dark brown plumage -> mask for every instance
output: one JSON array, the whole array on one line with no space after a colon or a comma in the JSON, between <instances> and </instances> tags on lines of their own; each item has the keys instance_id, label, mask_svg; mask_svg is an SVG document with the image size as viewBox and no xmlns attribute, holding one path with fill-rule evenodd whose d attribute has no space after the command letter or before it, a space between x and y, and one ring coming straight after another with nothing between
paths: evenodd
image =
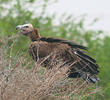
<instances>
[{"instance_id":1,"label":"dark brown plumage","mask_svg":"<svg viewBox=\"0 0 110 100\"><path fill-rule=\"evenodd\" d=\"M22 34L30 38L31 41L29 49L29 52L33 59L34 60L36 61L44 59L46 57L48 57L43 63L44 66L50 68L54 67L53 66L52 62L56 62L53 64L57 64L61 61L65 62L64 64L71 65L70 70L70 74L67 76L73 78L80 77L84 78L83 79L93 83L96 83L99 79L97 78L98 70L98 65L97 65L95 60L83 52L85 50L87 50L87 48L83 46L77 44L68 40L62 39L51 38L41 37L39 33L38 29L34 29L32 25L30 24L26 24L24 25L19 25L15 28L21 30L20 34ZM63 66L65 65L61 65Z\"/></svg>"}]
</instances>

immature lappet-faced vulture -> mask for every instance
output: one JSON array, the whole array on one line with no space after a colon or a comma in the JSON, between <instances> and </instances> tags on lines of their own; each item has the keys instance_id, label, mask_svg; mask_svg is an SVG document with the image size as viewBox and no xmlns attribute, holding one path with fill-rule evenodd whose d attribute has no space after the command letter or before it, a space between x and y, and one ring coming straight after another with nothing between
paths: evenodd
<instances>
[{"instance_id":1,"label":"immature lappet-faced vulture","mask_svg":"<svg viewBox=\"0 0 110 100\"><path fill-rule=\"evenodd\" d=\"M29 54L32 56L33 60L37 61L43 59L47 57L47 58L43 63L45 67L50 68L54 67L54 65L52 65L52 62L56 62L53 64L57 64L61 61L66 62L63 64L67 64L71 66L70 69L70 74L69 72L68 77L73 78L82 77L83 79L88 81L92 83L97 83L99 79L98 77L97 79L97 74L99 73L98 69L98 65L97 65L95 60L83 52L87 49L87 48L83 46L77 44L68 40L62 39L51 38L41 37L38 29L34 28L33 28L32 24L26 24L22 25L19 25L15 28L18 30L20 30L19 34L22 34L30 38L31 41L29 49Z\"/></svg>"}]
</instances>

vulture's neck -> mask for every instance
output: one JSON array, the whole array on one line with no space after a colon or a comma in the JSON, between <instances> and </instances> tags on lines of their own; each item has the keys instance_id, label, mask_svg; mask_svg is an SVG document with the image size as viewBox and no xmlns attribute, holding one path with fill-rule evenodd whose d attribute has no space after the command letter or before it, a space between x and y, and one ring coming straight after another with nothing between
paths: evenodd
<instances>
[{"instance_id":1,"label":"vulture's neck","mask_svg":"<svg viewBox=\"0 0 110 100\"><path fill-rule=\"evenodd\" d=\"M32 42L34 41L38 41L41 37L39 32L38 29L34 29L30 35L29 33L29 37Z\"/></svg>"}]
</instances>

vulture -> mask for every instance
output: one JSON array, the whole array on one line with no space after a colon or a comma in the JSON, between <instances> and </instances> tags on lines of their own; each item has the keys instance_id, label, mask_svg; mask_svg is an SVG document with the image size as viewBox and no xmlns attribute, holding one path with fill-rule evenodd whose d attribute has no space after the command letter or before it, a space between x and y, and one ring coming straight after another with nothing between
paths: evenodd
<instances>
[{"instance_id":1,"label":"vulture","mask_svg":"<svg viewBox=\"0 0 110 100\"><path fill-rule=\"evenodd\" d=\"M96 64L96 60L95 60L91 57L85 52L87 49L86 47L73 42L65 39L61 39L48 37L41 37L39 31L39 29L35 28L34 28L32 24L23 24L25 25L20 25L16 26L16 30L20 30L19 31L18 33L28 37L31 41L29 48L29 53L33 60L36 61L41 60L47 57L47 58L43 63L44 67L51 69L56 64L60 63L62 60L63 64L60 66L63 67L65 65L69 65L69 72L68 77L71 78L80 78L80 77L84 80L91 83L96 83L100 80L99 79L97 76L99 72L98 68L99 68L98 64ZM51 63L54 62L53 64Z\"/></svg>"}]
</instances>

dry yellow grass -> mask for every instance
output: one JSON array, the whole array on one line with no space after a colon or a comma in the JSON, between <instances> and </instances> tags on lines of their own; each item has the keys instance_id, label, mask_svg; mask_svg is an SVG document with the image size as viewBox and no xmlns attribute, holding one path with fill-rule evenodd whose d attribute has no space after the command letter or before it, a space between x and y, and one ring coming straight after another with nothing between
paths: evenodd
<instances>
[{"instance_id":1,"label":"dry yellow grass","mask_svg":"<svg viewBox=\"0 0 110 100\"><path fill-rule=\"evenodd\" d=\"M97 93L101 95L101 91L99 87L97 88L92 84L86 82L79 78L75 79L71 79L67 78L67 73L69 66L65 66L61 68L60 67L62 63L59 64L53 67L52 69L48 70L42 67L41 66L41 65L32 61L32 59L27 59L27 53L23 56L16 54L16 55L13 59L12 56L12 51L15 41L14 37L10 38L13 42L10 47L7 45L8 41L3 39L0 48L0 100L82 100L82 98L89 96L90 96ZM29 69L26 67L28 66L32 67ZM8 54L8 51L10 48L10 52ZM92 89L88 89L91 88L92 86Z\"/></svg>"}]
</instances>

